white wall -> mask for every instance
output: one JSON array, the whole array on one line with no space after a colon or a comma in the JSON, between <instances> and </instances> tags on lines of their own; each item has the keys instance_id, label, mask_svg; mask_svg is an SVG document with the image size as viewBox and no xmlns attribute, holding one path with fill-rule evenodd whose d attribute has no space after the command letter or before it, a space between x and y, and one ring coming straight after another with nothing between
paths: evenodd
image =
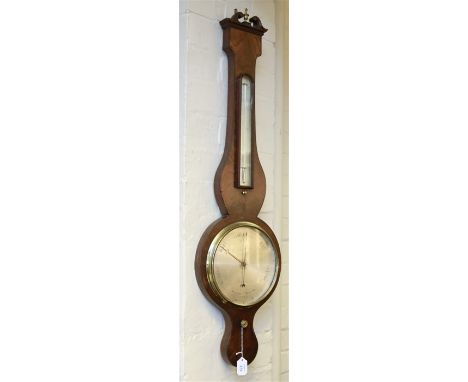
<instances>
[{"instance_id":1,"label":"white wall","mask_svg":"<svg viewBox=\"0 0 468 382\"><path fill-rule=\"evenodd\" d=\"M287 318L287 235L283 239L282 230L286 232L287 224L282 212L288 195L282 190L287 181L283 176L283 123L284 117L281 111L284 100L278 92L283 86L283 54L277 46L277 37L284 39L276 27L285 19L281 15L284 4L269 0L261 1L227 1L217 0L195 1L189 0L180 2L180 191L180 239L180 292L180 334L180 379L190 381L229 381L238 379L234 368L223 361L219 350L224 324L221 313L205 299L197 285L193 266L196 248L201 235L207 226L220 215L213 193L213 179L223 151L226 125L227 90L227 59L222 47L222 30L218 21L232 15L234 8L243 9L248 8L250 15L258 15L268 31L263 37L262 56L257 59L256 80L256 102L257 142L260 159L266 175L267 192L264 204L259 216L271 226L281 243L285 268L279 286L270 300L257 312L254 324L259 343L259 351L244 381L269 381L287 378L287 337L288 333Z\"/></svg>"},{"instance_id":2,"label":"white wall","mask_svg":"<svg viewBox=\"0 0 468 382\"><path fill-rule=\"evenodd\" d=\"M282 31L282 33L277 33L277 40L276 44L277 48L277 95L276 110L277 120L280 126L282 154L281 159L282 170L281 179L281 198L282 202L281 211L281 227L282 273L280 283L280 308L281 312L280 321L280 379L285 381L289 380L289 270L289 158L289 75L289 14L287 2L279 1L277 4L277 21L278 31Z\"/></svg>"}]
</instances>

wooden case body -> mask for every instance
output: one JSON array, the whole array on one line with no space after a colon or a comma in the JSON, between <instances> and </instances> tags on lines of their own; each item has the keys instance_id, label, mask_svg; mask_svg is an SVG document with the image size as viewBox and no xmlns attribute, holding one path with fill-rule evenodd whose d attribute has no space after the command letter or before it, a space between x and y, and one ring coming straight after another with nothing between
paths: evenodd
<instances>
[{"instance_id":1,"label":"wooden case body","mask_svg":"<svg viewBox=\"0 0 468 382\"><path fill-rule=\"evenodd\" d=\"M266 182L265 175L259 160L256 142L255 119L255 72L256 60L261 54L261 37L266 32L257 16L252 18L249 23L238 20L245 15L241 12L236 12L233 17L220 21L223 32L223 48L228 58L228 102L226 136L224 153L214 178L214 191L217 203L223 216L207 227L198 244L195 261L195 272L198 285L206 298L222 311L225 322L225 329L221 344L221 352L224 359L235 366L240 356L235 354L240 351L241 320L246 320L249 324L244 330L244 358L250 363L254 360L258 349L258 342L254 330L254 316L258 309L265 303L275 290L279 279L281 268L281 256L278 242L271 228L257 216L262 206L266 191ZM244 307L223 300L209 285L207 271L207 258L210 245L218 233L226 227L240 221L251 222L261 227L270 238L278 256L278 266L277 277L271 290L262 300L253 305ZM239 153L240 104L239 81L242 75L246 75L251 79L253 87L252 94L253 102L251 115L252 137L252 188L239 187L237 166Z\"/></svg>"}]
</instances>

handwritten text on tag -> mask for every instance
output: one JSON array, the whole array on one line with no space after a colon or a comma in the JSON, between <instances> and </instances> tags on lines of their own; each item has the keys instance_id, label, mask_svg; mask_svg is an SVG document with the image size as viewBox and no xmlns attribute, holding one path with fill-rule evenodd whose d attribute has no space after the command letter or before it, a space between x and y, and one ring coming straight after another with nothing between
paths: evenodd
<instances>
[{"instance_id":1,"label":"handwritten text on tag","mask_svg":"<svg viewBox=\"0 0 468 382\"><path fill-rule=\"evenodd\" d=\"M247 374L247 360L242 357L237 361L237 375L242 376Z\"/></svg>"}]
</instances>

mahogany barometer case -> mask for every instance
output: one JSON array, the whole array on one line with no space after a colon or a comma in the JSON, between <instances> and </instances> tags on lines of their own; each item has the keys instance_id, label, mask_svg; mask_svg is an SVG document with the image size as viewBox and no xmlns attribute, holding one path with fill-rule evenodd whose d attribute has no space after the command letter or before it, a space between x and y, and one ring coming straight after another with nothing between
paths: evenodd
<instances>
[{"instance_id":1,"label":"mahogany barometer case","mask_svg":"<svg viewBox=\"0 0 468 382\"><path fill-rule=\"evenodd\" d=\"M214 179L214 193L222 216L207 227L198 244L195 261L195 273L198 284L205 297L222 312L225 322L225 329L221 344L221 354L228 363L239 366L240 359L251 364L257 354L258 344L254 329L254 317L258 309L270 298L278 283L281 267L281 256L278 242L272 230L258 215L264 201L266 190L266 179L257 153L255 115L255 68L257 58L261 55L262 37L266 30L257 16L249 18L249 14L235 10L233 17L219 21L223 32L223 48L228 58L228 88L227 123L224 153Z\"/></svg>"}]
</instances>

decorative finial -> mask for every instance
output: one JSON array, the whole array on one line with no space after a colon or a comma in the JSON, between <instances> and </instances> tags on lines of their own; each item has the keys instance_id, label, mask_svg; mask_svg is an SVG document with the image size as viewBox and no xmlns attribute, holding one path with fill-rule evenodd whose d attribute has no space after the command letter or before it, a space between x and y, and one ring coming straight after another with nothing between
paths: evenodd
<instances>
[{"instance_id":1,"label":"decorative finial","mask_svg":"<svg viewBox=\"0 0 468 382\"><path fill-rule=\"evenodd\" d=\"M220 21L220 22L224 29L224 25L229 25L226 23L230 23L230 25L241 25L245 27L249 27L257 31L262 35L268 30L263 26L260 20L257 16L253 16L253 17L249 19L248 9L246 7L243 13L236 8L234 10L234 14L229 18L224 19Z\"/></svg>"}]
</instances>

